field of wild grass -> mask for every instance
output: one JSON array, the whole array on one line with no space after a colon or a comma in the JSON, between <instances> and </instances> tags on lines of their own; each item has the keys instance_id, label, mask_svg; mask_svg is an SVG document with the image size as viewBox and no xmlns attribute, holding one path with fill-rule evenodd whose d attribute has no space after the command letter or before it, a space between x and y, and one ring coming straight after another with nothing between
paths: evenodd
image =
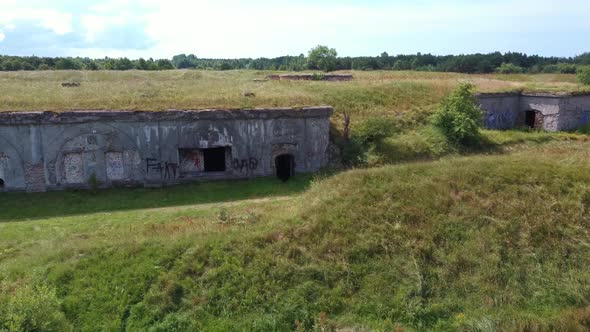
<instances>
[{"instance_id":1,"label":"field of wild grass","mask_svg":"<svg viewBox=\"0 0 590 332\"><path fill-rule=\"evenodd\" d=\"M469 81L475 84L480 91L499 91L520 89L539 90L577 90L582 89L576 82L574 75L554 74L524 75L473 75L446 73L379 71L371 72L358 71L352 72L355 78L352 82L253 82L253 79L262 79L272 72L248 71L217 71L172 70L156 72L136 71L38 71L0 72L0 111L94 109L130 109L147 110L221 108L236 108L319 105L328 104L334 106L337 113L348 112L359 118L370 115L394 116L409 112L428 111L461 81ZM63 88L61 82L80 82L80 87ZM245 97L241 94L246 91L255 93L255 97Z\"/></svg>"},{"instance_id":2,"label":"field of wild grass","mask_svg":"<svg viewBox=\"0 0 590 332\"><path fill-rule=\"evenodd\" d=\"M106 190L97 193L73 192L4 195L0 203L0 330L151 330L155 331L232 330L280 331L291 330L370 330L551 331L582 331L590 328L590 167L590 143L579 141L555 141L525 145L503 153L467 156L350 171L318 178L298 178L286 184L274 179L247 180L235 185L223 182L157 189Z\"/></svg>"}]
</instances>

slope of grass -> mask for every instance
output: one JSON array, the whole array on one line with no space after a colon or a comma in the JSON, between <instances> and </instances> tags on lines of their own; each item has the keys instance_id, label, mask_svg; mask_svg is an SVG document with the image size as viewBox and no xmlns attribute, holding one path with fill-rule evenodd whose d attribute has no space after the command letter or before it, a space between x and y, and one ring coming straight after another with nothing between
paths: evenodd
<instances>
[{"instance_id":1,"label":"slope of grass","mask_svg":"<svg viewBox=\"0 0 590 332\"><path fill-rule=\"evenodd\" d=\"M284 200L246 201L227 206L225 214L254 216L251 222L219 223L219 206L204 205L102 212L0 224L0 243L4 244L17 234L23 235L0 250L0 322L19 321L13 317L53 317L54 325L82 330L113 329L142 330L284 330L322 328L433 330L588 330L590 315L590 167L587 162L590 152L588 143L563 141L521 148L519 152L483 156L451 157L438 161L350 171L316 182L301 197ZM29 312L38 297L48 303L44 311ZM13 208L29 205L15 200Z\"/></svg>"}]
</instances>

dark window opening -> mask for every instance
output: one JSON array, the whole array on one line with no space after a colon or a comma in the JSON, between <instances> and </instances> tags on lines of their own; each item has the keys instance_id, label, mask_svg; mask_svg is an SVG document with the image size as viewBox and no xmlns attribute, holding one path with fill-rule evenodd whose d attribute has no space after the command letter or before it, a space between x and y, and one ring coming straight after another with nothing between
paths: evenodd
<instances>
[{"instance_id":1,"label":"dark window opening","mask_svg":"<svg viewBox=\"0 0 590 332\"><path fill-rule=\"evenodd\" d=\"M525 126L529 128L540 129L542 128L543 124L543 117L541 113L540 112L531 110L532 111L525 111Z\"/></svg>"},{"instance_id":2,"label":"dark window opening","mask_svg":"<svg viewBox=\"0 0 590 332\"><path fill-rule=\"evenodd\" d=\"M295 164L293 155L289 154L285 154L275 157L275 164L277 177L283 181L287 181L290 177L294 175L294 168Z\"/></svg>"},{"instance_id":3,"label":"dark window opening","mask_svg":"<svg viewBox=\"0 0 590 332\"><path fill-rule=\"evenodd\" d=\"M203 149L201 150L203 154L204 164L203 168L205 172L222 172L226 170L226 147L215 148Z\"/></svg>"},{"instance_id":4,"label":"dark window opening","mask_svg":"<svg viewBox=\"0 0 590 332\"><path fill-rule=\"evenodd\" d=\"M0 189L4 188L5 184L4 180L1 178L0 179Z\"/></svg>"}]
</instances>

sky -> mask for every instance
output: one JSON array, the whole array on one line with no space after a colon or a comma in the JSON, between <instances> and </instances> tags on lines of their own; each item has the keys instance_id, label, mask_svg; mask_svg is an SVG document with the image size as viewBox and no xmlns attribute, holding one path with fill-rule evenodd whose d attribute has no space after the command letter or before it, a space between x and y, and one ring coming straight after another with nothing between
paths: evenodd
<instances>
[{"instance_id":1,"label":"sky","mask_svg":"<svg viewBox=\"0 0 590 332\"><path fill-rule=\"evenodd\" d=\"M444 54L461 54L515 51L546 56L573 56L590 51L590 0L404 0L301 0L297 1L277 0L118 0L94 1L72 0L0 0L0 54L8 55L67 56L150 58L170 58L178 53L193 54L201 58L270 57L305 54L317 44L336 48L340 56L375 56L385 51L392 55L421 53Z\"/></svg>"}]
</instances>

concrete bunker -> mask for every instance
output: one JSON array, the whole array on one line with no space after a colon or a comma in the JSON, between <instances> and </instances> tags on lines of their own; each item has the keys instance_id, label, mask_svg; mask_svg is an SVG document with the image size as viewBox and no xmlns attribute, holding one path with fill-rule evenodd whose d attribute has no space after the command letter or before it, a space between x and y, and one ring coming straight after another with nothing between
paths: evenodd
<instances>
[{"instance_id":1,"label":"concrete bunker","mask_svg":"<svg viewBox=\"0 0 590 332\"><path fill-rule=\"evenodd\" d=\"M590 93L549 93L509 92L507 93L483 93L476 95L480 105L484 111L483 120L486 127L490 129L508 129L522 127L551 131L572 130L582 127L587 126L590 120Z\"/></svg>"},{"instance_id":2,"label":"concrete bunker","mask_svg":"<svg viewBox=\"0 0 590 332\"><path fill-rule=\"evenodd\" d=\"M291 154L287 153L285 154L281 154L275 157L275 166L276 170L275 171L278 178L285 182L291 177L295 175L295 157Z\"/></svg>"},{"instance_id":3,"label":"concrete bunker","mask_svg":"<svg viewBox=\"0 0 590 332\"><path fill-rule=\"evenodd\" d=\"M92 183L100 183L101 187L146 185L150 187L204 180L236 179L276 175L286 179L297 173L315 172L328 165L328 153L331 106L295 108L228 110L173 110L157 112L131 111L71 111L58 113L52 112L0 112L0 176L4 184L3 191L40 191L90 187Z\"/></svg>"}]
</instances>

